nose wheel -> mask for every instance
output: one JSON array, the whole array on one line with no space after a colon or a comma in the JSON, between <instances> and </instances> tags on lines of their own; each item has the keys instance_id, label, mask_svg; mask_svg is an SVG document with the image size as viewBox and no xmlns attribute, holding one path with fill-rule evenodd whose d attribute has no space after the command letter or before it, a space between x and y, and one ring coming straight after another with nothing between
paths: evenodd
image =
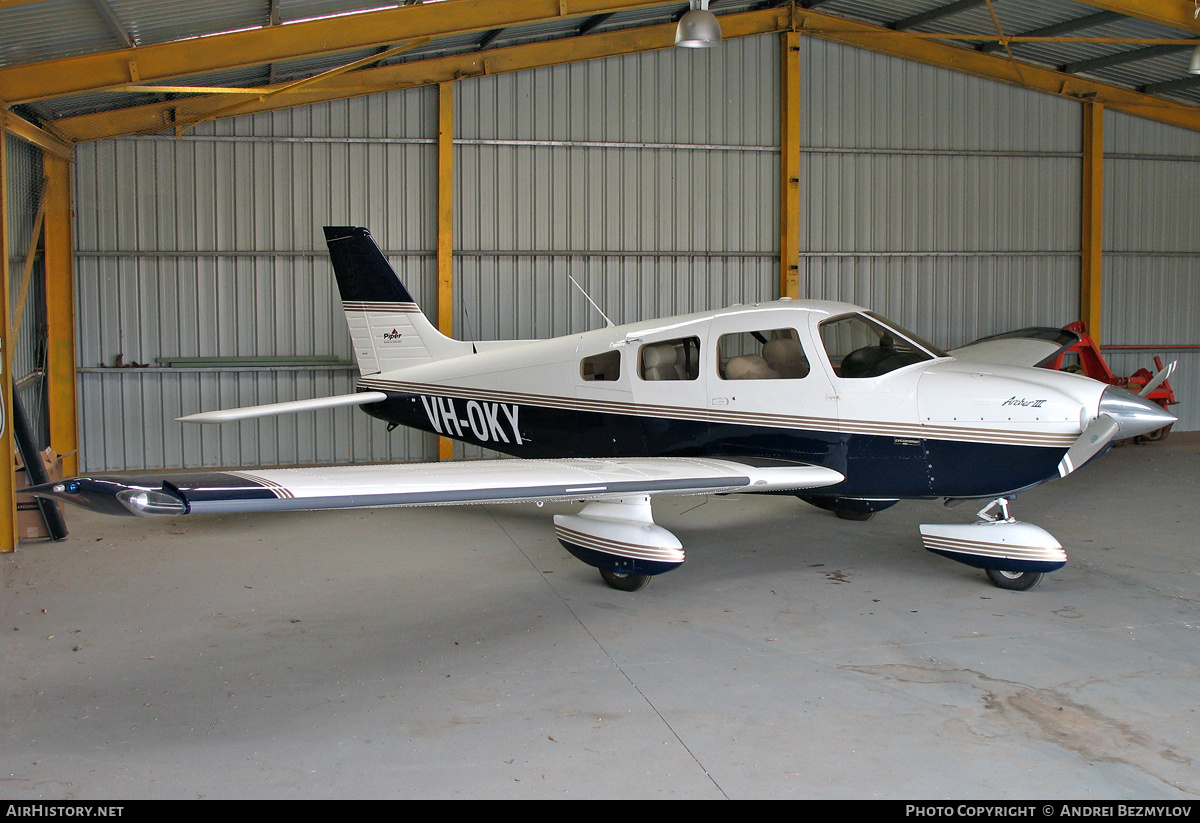
<instances>
[{"instance_id":1,"label":"nose wheel","mask_svg":"<svg viewBox=\"0 0 1200 823\"><path fill-rule=\"evenodd\" d=\"M1002 571L994 569L987 569L986 573L991 582L999 588L1016 591L1027 591L1038 585L1044 577L1044 573Z\"/></svg>"},{"instance_id":2,"label":"nose wheel","mask_svg":"<svg viewBox=\"0 0 1200 823\"><path fill-rule=\"evenodd\" d=\"M920 529L925 548L944 557L984 570L992 584L999 588L1012 591L1027 591L1038 585L1046 574L1062 567L1066 562L1067 556L1061 545L1052 535L1035 525L1018 521L1010 515L1008 499L999 497L977 513L980 519L976 523L943 525L921 524Z\"/></svg>"},{"instance_id":3,"label":"nose wheel","mask_svg":"<svg viewBox=\"0 0 1200 823\"><path fill-rule=\"evenodd\" d=\"M632 592L639 591L647 586L651 579L650 575L635 574L610 571L606 569L600 569L600 574L605 583L610 587L619 591Z\"/></svg>"}]
</instances>

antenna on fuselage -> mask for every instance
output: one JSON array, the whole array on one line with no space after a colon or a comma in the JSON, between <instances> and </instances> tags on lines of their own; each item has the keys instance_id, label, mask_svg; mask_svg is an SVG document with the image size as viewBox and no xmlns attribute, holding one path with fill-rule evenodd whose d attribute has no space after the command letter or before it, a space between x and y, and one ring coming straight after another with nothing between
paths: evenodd
<instances>
[{"instance_id":1,"label":"antenna on fuselage","mask_svg":"<svg viewBox=\"0 0 1200 823\"><path fill-rule=\"evenodd\" d=\"M578 289L593 308L603 317L608 327L612 327L615 325L575 279L572 275L568 274L568 277L574 286Z\"/></svg>"}]
</instances>

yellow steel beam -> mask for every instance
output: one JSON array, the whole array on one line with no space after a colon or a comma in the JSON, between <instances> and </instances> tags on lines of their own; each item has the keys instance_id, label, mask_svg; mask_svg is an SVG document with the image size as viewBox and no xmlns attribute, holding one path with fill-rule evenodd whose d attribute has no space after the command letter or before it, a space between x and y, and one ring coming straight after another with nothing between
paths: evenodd
<instances>
[{"instance_id":1,"label":"yellow steel beam","mask_svg":"<svg viewBox=\"0 0 1200 823\"><path fill-rule=\"evenodd\" d=\"M454 82L448 81L439 84L438 102L437 177L437 258L438 280L437 314L439 332L452 337L453 283L453 184ZM439 460L453 459L453 442L447 437L438 437Z\"/></svg>"},{"instance_id":2,"label":"yellow steel beam","mask_svg":"<svg viewBox=\"0 0 1200 823\"><path fill-rule=\"evenodd\" d=\"M17 544L14 456L15 452L11 421L12 398L12 339L9 332L9 301L10 289L9 278L8 197L7 140L12 139L0 128L0 293L3 297L0 301L0 413L3 417L3 427L0 431L0 552L13 552Z\"/></svg>"},{"instance_id":3,"label":"yellow steel beam","mask_svg":"<svg viewBox=\"0 0 1200 823\"><path fill-rule=\"evenodd\" d=\"M50 446L63 457L64 476L78 474L78 435L75 360L74 276L72 239L73 219L71 196L71 162L49 154L44 154L44 173L47 180L44 238L45 258L44 263L47 336L47 388Z\"/></svg>"},{"instance_id":4,"label":"yellow steel beam","mask_svg":"<svg viewBox=\"0 0 1200 823\"><path fill-rule=\"evenodd\" d=\"M14 342L18 339L23 320L25 304L41 237L43 224L46 212L46 192L44 186L36 213L30 236L18 291L17 303L13 311L13 325L11 337Z\"/></svg>"},{"instance_id":5,"label":"yellow steel beam","mask_svg":"<svg viewBox=\"0 0 1200 823\"><path fill-rule=\"evenodd\" d=\"M1200 23L1194 15L1195 4L1186 0L1077 0L1086 5L1140 19L1177 29L1200 33Z\"/></svg>"},{"instance_id":6,"label":"yellow steel beam","mask_svg":"<svg viewBox=\"0 0 1200 823\"><path fill-rule=\"evenodd\" d=\"M414 5L284 25L79 56L40 63L13 65L0 69L0 98L12 104L94 91L132 83L146 83L234 68L278 62L319 54L378 47L426 36L434 38L540 22L551 19L581 17L668 4L659 0L446 0L436 3Z\"/></svg>"},{"instance_id":7,"label":"yellow steel beam","mask_svg":"<svg viewBox=\"0 0 1200 823\"><path fill-rule=\"evenodd\" d=\"M1198 45L1195 38L1180 37L1172 38L1126 37L1047 36L983 34L979 33L960 33L881 30L875 33L879 36L895 37L900 36L912 38L946 41L983 42L998 43L1050 43L1133 45Z\"/></svg>"},{"instance_id":8,"label":"yellow steel beam","mask_svg":"<svg viewBox=\"0 0 1200 823\"><path fill-rule=\"evenodd\" d=\"M1026 63L1015 64L1007 58L898 33L887 36L889 30L795 7L794 16L801 31L825 39L909 60L1025 87L1033 91L1101 103L1111 109L1200 132L1200 108L1176 103L1167 100Z\"/></svg>"},{"instance_id":9,"label":"yellow steel beam","mask_svg":"<svg viewBox=\"0 0 1200 823\"><path fill-rule=\"evenodd\" d=\"M801 104L800 49L801 35L795 32L786 32L781 37L781 162L780 166L781 184L780 220L781 224L780 295L788 297L799 298L800 190L800 110Z\"/></svg>"},{"instance_id":10,"label":"yellow steel beam","mask_svg":"<svg viewBox=\"0 0 1200 823\"><path fill-rule=\"evenodd\" d=\"M725 39L792 30L909 60L1022 86L1044 93L1100 102L1119 111L1200 132L1200 109L1029 64L1021 64L1019 73L1008 58L989 55L799 8L784 8L721 16L721 25ZM363 70L331 79L319 90L311 90L259 100L238 113L252 113L449 81L466 77L515 71L671 47L674 41L673 24L600 34L595 34ZM56 120L54 131L75 142L174 129L176 124L209 114L227 105L224 95L212 95ZM280 87L267 86L264 93Z\"/></svg>"},{"instance_id":11,"label":"yellow steel beam","mask_svg":"<svg viewBox=\"0 0 1200 823\"><path fill-rule=\"evenodd\" d=\"M318 74L310 77L287 83L280 87L267 92L259 92L261 99L275 95L297 92L301 89L320 84L340 75L385 59L429 42L429 37L422 37L370 56ZM177 124L177 129L186 129L207 121L234 115L249 105L253 101L240 101L186 124Z\"/></svg>"},{"instance_id":12,"label":"yellow steel beam","mask_svg":"<svg viewBox=\"0 0 1200 823\"><path fill-rule=\"evenodd\" d=\"M59 136L32 124L20 117L9 112L0 111L0 130L6 130L39 147L45 152L67 159L72 159L74 155L74 149L71 143Z\"/></svg>"},{"instance_id":13,"label":"yellow steel beam","mask_svg":"<svg viewBox=\"0 0 1200 823\"><path fill-rule=\"evenodd\" d=\"M1090 102L1084 106L1083 135L1083 153L1081 267L1081 316L1091 337L1099 344L1101 337L1102 301L1103 179L1103 155L1104 151L1103 128L1104 105Z\"/></svg>"},{"instance_id":14,"label":"yellow steel beam","mask_svg":"<svg viewBox=\"0 0 1200 823\"><path fill-rule=\"evenodd\" d=\"M241 110L239 114L262 112L360 95L441 83L467 77L508 72L673 47L675 25L663 25L625 31L582 36L490 50L484 52L422 60L363 70L329 80L320 88L257 101ZM177 122L188 122L228 105L223 95L211 95L55 120L55 129L76 143L130 134L153 133L174 128ZM788 27L787 9L776 9L721 17L723 37L730 38L785 31ZM280 86L267 86L261 91L268 92Z\"/></svg>"}]
</instances>

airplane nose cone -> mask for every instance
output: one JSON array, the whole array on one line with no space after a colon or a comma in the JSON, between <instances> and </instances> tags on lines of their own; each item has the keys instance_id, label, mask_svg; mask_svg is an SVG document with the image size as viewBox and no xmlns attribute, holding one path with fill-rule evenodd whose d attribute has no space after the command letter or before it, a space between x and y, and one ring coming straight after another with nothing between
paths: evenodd
<instances>
[{"instance_id":1,"label":"airplane nose cone","mask_svg":"<svg viewBox=\"0 0 1200 823\"><path fill-rule=\"evenodd\" d=\"M1122 439L1150 433L1178 421L1176 417L1157 404L1124 389L1113 386L1103 391L1097 413L1109 415L1119 426L1118 438Z\"/></svg>"}]
</instances>

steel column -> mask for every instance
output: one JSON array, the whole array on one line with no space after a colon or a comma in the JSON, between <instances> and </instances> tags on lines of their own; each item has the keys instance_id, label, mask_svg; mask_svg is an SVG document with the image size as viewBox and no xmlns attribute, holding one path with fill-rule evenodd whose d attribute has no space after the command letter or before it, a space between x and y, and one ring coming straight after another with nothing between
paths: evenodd
<instances>
[{"instance_id":1,"label":"steel column","mask_svg":"<svg viewBox=\"0 0 1200 823\"><path fill-rule=\"evenodd\" d=\"M70 476L78 473L78 431L75 362L75 345L74 276L72 238L73 228L73 212L71 196L71 164L68 160L46 153L44 157L44 172L47 179L44 237L45 257L45 286L47 337L47 395L51 448L63 456L64 476Z\"/></svg>"},{"instance_id":2,"label":"steel column","mask_svg":"<svg viewBox=\"0 0 1200 823\"><path fill-rule=\"evenodd\" d=\"M780 296L799 298L800 188L800 164L801 158L800 135L800 45L801 35L797 32L784 32L781 37L781 160L780 167L781 191Z\"/></svg>"},{"instance_id":3,"label":"steel column","mask_svg":"<svg viewBox=\"0 0 1200 823\"><path fill-rule=\"evenodd\" d=\"M452 337L453 285L453 183L454 86L453 81L439 83L437 160L438 165L437 226L438 235L437 250L438 284L437 309L437 323L439 332ZM439 459L453 459L453 442L446 437L439 437Z\"/></svg>"},{"instance_id":4,"label":"steel column","mask_svg":"<svg viewBox=\"0 0 1200 823\"><path fill-rule=\"evenodd\" d=\"M1099 344L1101 339L1102 270L1103 213L1102 206L1103 182L1103 123L1104 105L1097 103L1086 103L1083 108L1082 234L1081 243L1081 316L1091 337Z\"/></svg>"},{"instance_id":5,"label":"steel column","mask_svg":"<svg viewBox=\"0 0 1200 823\"><path fill-rule=\"evenodd\" d=\"M7 144L8 136L0 127L0 295L4 295L0 302L0 427L0 459L3 464L0 468L0 552L11 553L17 546L14 451L13 430L10 411L13 407L12 352L13 339L9 332L10 324L9 241Z\"/></svg>"}]
</instances>

